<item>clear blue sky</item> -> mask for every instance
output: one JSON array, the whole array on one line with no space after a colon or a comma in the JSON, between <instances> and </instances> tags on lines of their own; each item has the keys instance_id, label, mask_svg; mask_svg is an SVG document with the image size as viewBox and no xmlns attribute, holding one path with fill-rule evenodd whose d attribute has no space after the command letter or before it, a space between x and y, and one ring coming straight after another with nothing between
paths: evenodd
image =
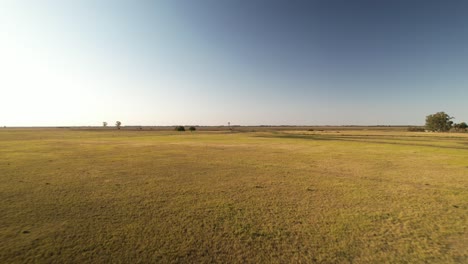
<instances>
[{"instance_id":1,"label":"clear blue sky","mask_svg":"<svg viewBox=\"0 0 468 264\"><path fill-rule=\"evenodd\" d=\"M468 1L370 0L366 1L330 0L317 1L229 0L81 1L42 1L2 0L0 6L0 125L15 126L101 125L103 120L113 124L119 119L125 125L163 125L186 124L211 125L227 124L254 125L260 124L309 125L374 125L423 124L426 115L442 110L456 117L456 122L468 121Z\"/></svg>"}]
</instances>

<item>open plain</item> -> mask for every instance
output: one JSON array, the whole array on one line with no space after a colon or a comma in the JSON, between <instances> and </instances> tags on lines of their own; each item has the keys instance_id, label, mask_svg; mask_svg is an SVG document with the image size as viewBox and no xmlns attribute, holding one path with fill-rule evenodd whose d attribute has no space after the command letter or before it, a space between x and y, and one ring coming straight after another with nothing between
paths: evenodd
<instances>
[{"instance_id":1,"label":"open plain","mask_svg":"<svg viewBox=\"0 0 468 264\"><path fill-rule=\"evenodd\" d=\"M174 263L178 262L197 263L382 263L468 263L468 134L407 132L402 129L341 129L337 127L319 131L254 128L243 131L204 131L188 132L112 129L91 130L77 129L0 129L0 263L42 262L47 263Z\"/></svg>"}]
</instances>

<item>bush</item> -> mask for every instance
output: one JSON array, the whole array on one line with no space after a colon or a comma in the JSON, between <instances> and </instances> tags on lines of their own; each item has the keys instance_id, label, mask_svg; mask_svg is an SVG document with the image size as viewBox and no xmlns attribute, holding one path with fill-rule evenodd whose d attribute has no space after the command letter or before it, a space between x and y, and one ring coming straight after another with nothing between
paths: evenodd
<instances>
[{"instance_id":1,"label":"bush","mask_svg":"<svg viewBox=\"0 0 468 264\"><path fill-rule=\"evenodd\" d=\"M453 130L456 132L466 132L468 127L468 123L467 125L466 122L461 122L463 123L455 124L453 126Z\"/></svg>"},{"instance_id":2,"label":"bush","mask_svg":"<svg viewBox=\"0 0 468 264\"><path fill-rule=\"evenodd\" d=\"M185 127L183 126L176 126L175 129L177 131L185 131Z\"/></svg>"},{"instance_id":3,"label":"bush","mask_svg":"<svg viewBox=\"0 0 468 264\"><path fill-rule=\"evenodd\" d=\"M189 130L193 132L194 131L197 129L193 126L191 126L190 125Z\"/></svg>"},{"instance_id":4,"label":"bush","mask_svg":"<svg viewBox=\"0 0 468 264\"><path fill-rule=\"evenodd\" d=\"M421 127L408 127L408 128L407 130L411 132L424 132L425 130L425 128Z\"/></svg>"}]
</instances>

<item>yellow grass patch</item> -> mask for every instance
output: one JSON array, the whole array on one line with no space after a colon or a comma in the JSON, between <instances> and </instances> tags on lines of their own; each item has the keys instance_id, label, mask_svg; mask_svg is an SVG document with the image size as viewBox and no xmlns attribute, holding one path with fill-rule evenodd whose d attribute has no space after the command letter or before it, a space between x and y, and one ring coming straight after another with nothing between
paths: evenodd
<instances>
[{"instance_id":1,"label":"yellow grass patch","mask_svg":"<svg viewBox=\"0 0 468 264\"><path fill-rule=\"evenodd\" d=\"M466 134L413 133L377 130L281 131L247 133L203 132L78 131L48 130L0 130L0 263L23 262L126 262L182 262L311 263L380 263L384 262L425 263L459 263L468 261L467 240L468 208L468 138Z\"/></svg>"}]
</instances>

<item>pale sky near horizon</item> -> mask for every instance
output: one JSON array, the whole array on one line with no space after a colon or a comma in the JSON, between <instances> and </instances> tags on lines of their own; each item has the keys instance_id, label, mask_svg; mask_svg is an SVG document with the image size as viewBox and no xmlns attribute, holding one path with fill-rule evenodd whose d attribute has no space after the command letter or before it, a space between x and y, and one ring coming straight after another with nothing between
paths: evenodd
<instances>
[{"instance_id":1,"label":"pale sky near horizon","mask_svg":"<svg viewBox=\"0 0 468 264\"><path fill-rule=\"evenodd\" d=\"M227 1L203 0L113 1L1 0L0 8L0 126L62 126L101 125L104 120L113 125L117 119L125 125L224 125L228 123L245 125L423 125L426 115L442 110L455 117L456 122L468 121L468 1L459 0L443 1L369 1L322 0L310 1L263 0Z\"/></svg>"}]
</instances>

